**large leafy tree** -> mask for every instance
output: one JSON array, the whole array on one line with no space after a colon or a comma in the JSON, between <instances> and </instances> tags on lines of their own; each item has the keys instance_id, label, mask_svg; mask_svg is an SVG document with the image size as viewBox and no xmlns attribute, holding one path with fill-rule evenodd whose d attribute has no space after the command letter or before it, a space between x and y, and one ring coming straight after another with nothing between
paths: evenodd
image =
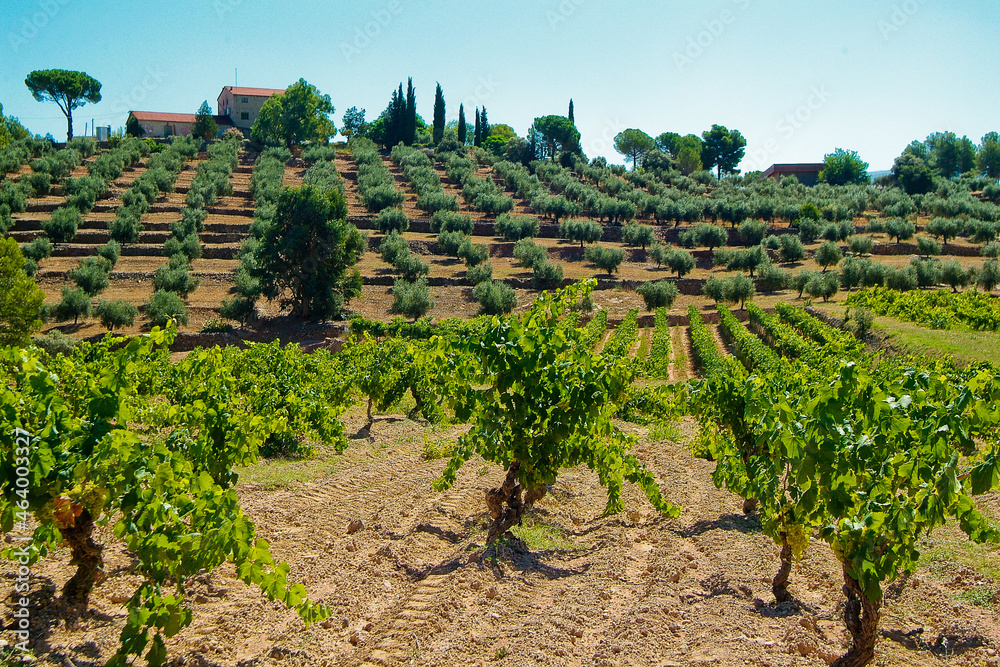
<instances>
[{"instance_id":1,"label":"large leafy tree","mask_svg":"<svg viewBox=\"0 0 1000 667\"><path fill-rule=\"evenodd\" d=\"M446 122L446 106L442 88L439 82L436 86L433 119L433 141L435 145L440 144L444 137L444 133Z\"/></svg>"},{"instance_id":2,"label":"large leafy tree","mask_svg":"<svg viewBox=\"0 0 1000 667\"><path fill-rule=\"evenodd\" d=\"M302 79L289 86L283 94L273 96L264 103L259 116L251 129L251 136L262 143L283 144L289 147L306 142L316 142L325 143L335 134L336 129L329 116L335 111L329 95L321 94L316 87Z\"/></svg>"},{"instance_id":3,"label":"large leafy tree","mask_svg":"<svg viewBox=\"0 0 1000 667\"><path fill-rule=\"evenodd\" d=\"M952 178L961 175L974 168L976 155L975 147L972 141L964 136L960 138L953 132L940 132L929 135L925 142L929 155L928 164L940 175L946 178Z\"/></svg>"},{"instance_id":4,"label":"large leafy tree","mask_svg":"<svg viewBox=\"0 0 1000 667\"><path fill-rule=\"evenodd\" d=\"M29 277L24 270L24 257L15 240L11 238L0 240L0 347L14 345L26 345L31 334L39 330L42 324L40 317L45 294L37 287L34 279Z\"/></svg>"},{"instance_id":5,"label":"large leafy tree","mask_svg":"<svg viewBox=\"0 0 1000 667\"><path fill-rule=\"evenodd\" d=\"M746 140L738 130L730 130L723 126L714 123L712 128L702 134L703 143L701 153L703 168L710 169L716 166L718 175L720 179L724 173L738 173L737 167L745 155Z\"/></svg>"},{"instance_id":6,"label":"large leafy tree","mask_svg":"<svg viewBox=\"0 0 1000 667\"><path fill-rule=\"evenodd\" d=\"M834 152L826 155L824 159L825 166L819 176L820 180L833 185L864 184L870 181L868 173L869 164L861 159L860 155L855 151L837 148Z\"/></svg>"},{"instance_id":7,"label":"large leafy tree","mask_svg":"<svg viewBox=\"0 0 1000 667\"><path fill-rule=\"evenodd\" d=\"M343 126L340 131L341 134L349 138L356 136L364 136L367 126L365 119L366 110L355 107L351 107L345 113L342 120Z\"/></svg>"},{"instance_id":8,"label":"large leafy tree","mask_svg":"<svg viewBox=\"0 0 1000 667\"><path fill-rule=\"evenodd\" d=\"M983 137L981 146L977 156L977 164L980 172L989 178L994 179L1000 179L1000 133L996 132L991 132Z\"/></svg>"},{"instance_id":9,"label":"large leafy tree","mask_svg":"<svg viewBox=\"0 0 1000 667\"><path fill-rule=\"evenodd\" d=\"M219 128L207 100L202 103L197 112L194 125L192 127L191 134L205 140L210 140L218 133Z\"/></svg>"},{"instance_id":10,"label":"large leafy tree","mask_svg":"<svg viewBox=\"0 0 1000 667\"><path fill-rule=\"evenodd\" d=\"M645 155L651 150L655 148L655 143L654 139L644 132L638 129L627 129L617 135L614 139L614 144L615 150L624 156L626 161L632 163L634 170L638 168Z\"/></svg>"},{"instance_id":11,"label":"large leafy tree","mask_svg":"<svg viewBox=\"0 0 1000 667\"><path fill-rule=\"evenodd\" d=\"M72 112L88 103L97 103L101 101L101 83L83 72L57 69L51 70L38 70L31 72L25 80L25 84L29 89L36 101L56 103L67 119L67 142L73 138L73 125Z\"/></svg>"},{"instance_id":12,"label":"large leafy tree","mask_svg":"<svg viewBox=\"0 0 1000 667\"><path fill-rule=\"evenodd\" d=\"M362 290L360 274L352 269L365 250L364 238L354 226L346 223L346 203L337 190L322 191L313 186L306 185L298 188L288 188L279 196L273 222L267 226L255 250L250 273L259 283L260 294L269 299L280 299L282 306L291 307L293 315L307 319L324 320L340 315L345 304Z\"/></svg>"},{"instance_id":13,"label":"large leafy tree","mask_svg":"<svg viewBox=\"0 0 1000 667\"><path fill-rule=\"evenodd\" d=\"M927 154L912 145L906 149L900 157L895 160L892 170L892 174L898 184L909 195L929 193L934 187L934 172L928 165L921 153ZM917 146L921 146L918 142Z\"/></svg>"},{"instance_id":14,"label":"large leafy tree","mask_svg":"<svg viewBox=\"0 0 1000 667\"><path fill-rule=\"evenodd\" d=\"M674 132L665 132L656 137L655 142L658 149L676 159L682 136Z\"/></svg>"},{"instance_id":15,"label":"large leafy tree","mask_svg":"<svg viewBox=\"0 0 1000 667\"><path fill-rule=\"evenodd\" d=\"M537 134L544 147L544 156L554 160L558 153L564 151L575 152L579 151L580 134L573 123L566 117L554 115L540 117L535 119L532 128Z\"/></svg>"}]
</instances>

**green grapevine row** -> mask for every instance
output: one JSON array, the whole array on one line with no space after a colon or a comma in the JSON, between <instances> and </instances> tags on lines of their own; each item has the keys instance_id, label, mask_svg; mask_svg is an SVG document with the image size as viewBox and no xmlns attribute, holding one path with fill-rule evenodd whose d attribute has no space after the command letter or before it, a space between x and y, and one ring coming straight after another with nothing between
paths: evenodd
<instances>
[{"instance_id":1,"label":"green grapevine row","mask_svg":"<svg viewBox=\"0 0 1000 667\"><path fill-rule=\"evenodd\" d=\"M630 350L638 335L638 309L631 309L618 327L609 339L602 353L606 356L621 358L627 358Z\"/></svg>"},{"instance_id":2,"label":"green grapevine row","mask_svg":"<svg viewBox=\"0 0 1000 667\"><path fill-rule=\"evenodd\" d=\"M663 380L669 379L669 367L672 352L670 328L666 308L657 308L655 316L655 322L651 348L646 363L646 374L650 379Z\"/></svg>"},{"instance_id":3,"label":"green grapevine row","mask_svg":"<svg viewBox=\"0 0 1000 667\"><path fill-rule=\"evenodd\" d=\"M581 344L585 345L588 349L592 349L602 338L607 328L608 318L606 310L599 310L583 328L583 334L581 337Z\"/></svg>"},{"instance_id":4,"label":"green grapevine row","mask_svg":"<svg viewBox=\"0 0 1000 667\"><path fill-rule=\"evenodd\" d=\"M724 304L719 304L718 308L721 318L722 330L733 347L737 356L749 372L756 370L766 372L777 370L781 365L781 359L754 334L747 330L743 325Z\"/></svg>"},{"instance_id":5,"label":"green grapevine row","mask_svg":"<svg viewBox=\"0 0 1000 667\"><path fill-rule=\"evenodd\" d=\"M1000 304L987 293L968 291L957 293L942 291L916 291L902 292L885 288L872 288L857 292L848 297L848 306L866 308L877 314L894 317L939 329L968 328L977 330L1000 331Z\"/></svg>"}]
</instances>

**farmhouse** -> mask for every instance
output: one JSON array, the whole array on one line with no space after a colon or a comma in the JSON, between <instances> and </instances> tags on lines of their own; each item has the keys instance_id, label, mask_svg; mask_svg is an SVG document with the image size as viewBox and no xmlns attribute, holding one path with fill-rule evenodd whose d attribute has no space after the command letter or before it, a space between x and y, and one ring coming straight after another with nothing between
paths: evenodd
<instances>
[{"instance_id":1,"label":"farmhouse","mask_svg":"<svg viewBox=\"0 0 1000 667\"><path fill-rule=\"evenodd\" d=\"M249 135L251 128L258 117L263 104L272 96L284 93L284 89L277 89L225 86L217 99L218 111L214 117L219 127L220 134L233 127L240 129L245 135ZM149 138L161 138L179 135L189 135L195 120L195 114L140 111L130 111L126 125L129 131Z\"/></svg>"},{"instance_id":2,"label":"farmhouse","mask_svg":"<svg viewBox=\"0 0 1000 667\"><path fill-rule=\"evenodd\" d=\"M764 177L773 178L778 182L783 176L790 175L794 176L803 184L809 186L817 185L819 174L825 167L825 163L803 163L801 164L774 164L762 173Z\"/></svg>"},{"instance_id":3,"label":"farmhouse","mask_svg":"<svg viewBox=\"0 0 1000 667\"><path fill-rule=\"evenodd\" d=\"M136 128L142 129L141 136L153 138L161 138L179 135L188 136L196 119L195 114L131 111L125 127L131 132ZM219 134L235 126L228 116L218 115L214 117L219 127Z\"/></svg>"},{"instance_id":4,"label":"farmhouse","mask_svg":"<svg viewBox=\"0 0 1000 667\"><path fill-rule=\"evenodd\" d=\"M243 131L245 135L249 135L250 130L257 118L263 105L270 97L284 93L283 89L256 88L225 86L218 97L218 116L224 116L229 118L232 125Z\"/></svg>"}]
</instances>

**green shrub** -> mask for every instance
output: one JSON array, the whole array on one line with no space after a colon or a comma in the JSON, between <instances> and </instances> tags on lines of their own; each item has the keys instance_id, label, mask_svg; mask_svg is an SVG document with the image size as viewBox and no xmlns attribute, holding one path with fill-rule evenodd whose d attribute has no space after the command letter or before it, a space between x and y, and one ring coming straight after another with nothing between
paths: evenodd
<instances>
[{"instance_id":1,"label":"green shrub","mask_svg":"<svg viewBox=\"0 0 1000 667\"><path fill-rule=\"evenodd\" d=\"M644 249L648 246L652 245L656 240L655 230L651 226L639 224L633 222L622 227L622 240L628 245L632 247L640 247Z\"/></svg>"},{"instance_id":2,"label":"green shrub","mask_svg":"<svg viewBox=\"0 0 1000 667\"><path fill-rule=\"evenodd\" d=\"M157 290L152 296L145 307L146 317L152 326L165 327L172 318L185 326L189 323L189 317L185 304L177 294L171 291Z\"/></svg>"},{"instance_id":3,"label":"green shrub","mask_svg":"<svg viewBox=\"0 0 1000 667\"><path fill-rule=\"evenodd\" d=\"M65 356L71 354L77 344L76 340L57 329L53 329L46 334L37 335L32 337L32 344L38 348L53 356L61 354Z\"/></svg>"},{"instance_id":4,"label":"green shrub","mask_svg":"<svg viewBox=\"0 0 1000 667\"><path fill-rule=\"evenodd\" d=\"M82 290L64 286L62 289L62 298L59 304L56 305L52 312L55 320L61 322L72 319L74 324L78 323L81 317L89 317L91 312L91 296Z\"/></svg>"},{"instance_id":5,"label":"green shrub","mask_svg":"<svg viewBox=\"0 0 1000 667\"><path fill-rule=\"evenodd\" d=\"M439 190L440 191L427 192L418 196L416 203L416 207L432 215L439 212L454 212L459 210L459 205L456 197Z\"/></svg>"},{"instance_id":6,"label":"green shrub","mask_svg":"<svg viewBox=\"0 0 1000 667\"><path fill-rule=\"evenodd\" d=\"M220 309L220 316L225 319L245 323L251 319L256 315L256 308L255 303L252 299L242 296L237 296L230 299L223 300Z\"/></svg>"},{"instance_id":7,"label":"green shrub","mask_svg":"<svg viewBox=\"0 0 1000 667\"><path fill-rule=\"evenodd\" d=\"M509 313L517 306L516 292L509 286L499 281L489 281L478 284L473 291L474 298L480 303L480 314L495 315L500 315Z\"/></svg>"},{"instance_id":8,"label":"green shrub","mask_svg":"<svg viewBox=\"0 0 1000 667\"><path fill-rule=\"evenodd\" d=\"M547 260L547 253L546 248L535 244L532 238L523 238L515 243L513 250L513 256L521 267L528 268L532 268L536 265Z\"/></svg>"},{"instance_id":9,"label":"green shrub","mask_svg":"<svg viewBox=\"0 0 1000 667\"><path fill-rule=\"evenodd\" d=\"M933 287L937 286L941 281L941 270L940 261L936 259L914 258L911 261L911 266L916 273L918 286L922 288Z\"/></svg>"},{"instance_id":10,"label":"green shrub","mask_svg":"<svg viewBox=\"0 0 1000 667\"><path fill-rule=\"evenodd\" d=\"M415 320L425 315L433 306L433 301L426 278L421 277L412 282L401 279L397 279L394 283L393 291L394 299L391 309L392 313L400 314Z\"/></svg>"},{"instance_id":11,"label":"green shrub","mask_svg":"<svg viewBox=\"0 0 1000 667\"><path fill-rule=\"evenodd\" d=\"M398 208L386 208L380 212L376 220L376 225L381 234L388 234L392 232L403 233L409 229L409 220L404 211Z\"/></svg>"},{"instance_id":12,"label":"green shrub","mask_svg":"<svg viewBox=\"0 0 1000 667\"><path fill-rule=\"evenodd\" d=\"M898 269L887 267L884 273L884 283L887 288L900 291L908 291L918 288L918 278L916 270L912 266Z\"/></svg>"},{"instance_id":13,"label":"green shrub","mask_svg":"<svg viewBox=\"0 0 1000 667\"><path fill-rule=\"evenodd\" d=\"M870 236L862 235L854 235L847 238L848 250L855 255L864 255L872 253L874 246L874 241Z\"/></svg>"},{"instance_id":14,"label":"green shrub","mask_svg":"<svg viewBox=\"0 0 1000 667\"><path fill-rule=\"evenodd\" d=\"M560 223L560 237L573 242L579 242L582 248L585 243L595 243L600 240L603 234L603 227L598 223L590 220L572 219L568 219Z\"/></svg>"},{"instance_id":15,"label":"green shrub","mask_svg":"<svg viewBox=\"0 0 1000 667\"><path fill-rule=\"evenodd\" d=\"M136 210L123 207L117 211L116 219L109 224L109 229L112 239L121 244L128 244L138 242L143 228L141 221L141 214Z\"/></svg>"},{"instance_id":16,"label":"green shrub","mask_svg":"<svg viewBox=\"0 0 1000 667\"><path fill-rule=\"evenodd\" d=\"M489 260L489 250L487 246L480 244L474 244L470 237L466 237L459 248L457 254L459 258L464 260L468 266L475 266Z\"/></svg>"},{"instance_id":17,"label":"green shrub","mask_svg":"<svg viewBox=\"0 0 1000 667\"><path fill-rule=\"evenodd\" d=\"M645 282L635 290L643 298L647 311L653 311L660 307L668 309L672 308L673 304L679 293L677 287L673 282L665 281L652 281Z\"/></svg>"},{"instance_id":18,"label":"green shrub","mask_svg":"<svg viewBox=\"0 0 1000 667\"><path fill-rule=\"evenodd\" d=\"M116 265L121 255L121 247L119 243L113 239L98 248L96 254L110 262L112 269Z\"/></svg>"},{"instance_id":19,"label":"green shrub","mask_svg":"<svg viewBox=\"0 0 1000 667\"><path fill-rule=\"evenodd\" d=\"M430 224L432 232L436 233L443 232L460 232L464 234L471 235L474 230L474 224L470 215L452 211L440 211L432 215Z\"/></svg>"},{"instance_id":20,"label":"green shrub","mask_svg":"<svg viewBox=\"0 0 1000 667\"><path fill-rule=\"evenodd\" d=\"M82 221L82 217L80 211L75 208L69 207L61 207L54 211L49 219L42 222L41 225L46 234L53 243L57 244L70 242L75 236L78 228Z\"/></svg>"},{"instance_id":21,"label":"green shrub","mask_svg":"<svg viewBox=\"0 0 1000 667\"><path fill-rule=\"evenodd\" d=\"M393 183L386 183L366 189L364 194L361 198L364 206L371 213L378 213L385 209L396 207L402 205L406 198L405 194L397 189Z\"/></svg>"},{"instance_id":22,"label":"green shrub","mask_svg":"<svg viewBox=\"0 0 1000 667\"><path fill-rule=\"evenodd\" d=\"M110 263L103 258L86 258L77 268L67 272L67 277L75 283L78 288L91 297L95 296L108 287L110 281L109 274Z\"/></svg>"},{"instance_id":23,"label":"green shrub","mask_svg":"<svg viewBox=\"0 0 1000 667\"><path fill-rule=\"evenodd\" d=\"M932 238L921 236L917 238L917 246L918 254L927 257L941 254L942 250L941 244Z\"/></svg>"},{"instance_id":24,"label":"green shrub","mask_svg":"<svg viewBox=\"0 0 1000 667\"><path fill-rule=\"evenodd\" d=\"M121 300L111 301L99 300L95 312L96 316L104 327L110 331L126 327L131 327L138 315L138 309L132 304Z\"/></svg>"},{"instance_id":25,"label":"green shrub","mask_svg":"<svg viewBox=\"0 0 1000 667\"><path fill-rule=\"evenodd\" d=\"M203 251L198 234L192 233L180 240L173 236L164 243L164 255L171 256L180 254L188 258L189 261L197 259L202 256Z\"/></svg>"},{"instance_id":26,"label":"green shrub","mask_svg":"<svg viewBox=\"0 0 1000 667\"><path fill-rule=\"evenodd\" d=\"M466 274L466 279L474 286L484 282L492 280L492 276L493 268L491 262L484 262L474 266L468 267Z\"/></svg>"},{"instance_id":27,"label":"green shrub","mask_svg":"<svg viewBox=\"0 0 1000 667\"><path fill-rule=\"evenodd\" d=\"M781 236L779 255L782 261L786 263L798 262L804 259L805 255L805 250L802 238L789 234Z\"/></svg>"},{"instance_id":28,"label":"green shrub","mask_svg":"<svg viewBox=\"0 0 1000 667\"><path fill-rule=\"evenodd\" d=\"M532 284L535 289L545 289L559 286L563 280L563 270L561 265L551 262L547 260L543 260L533 265L533 271Z\"/></svg>"},{"instance_id":29,"label":"green shrub","mask_svg":"<svg viewBox=\"0 0 1000 667\"><path fill-rule=\"evenodd\" d=\"M52 252L52 245L47 237L37 237L29 243L22 245L21 249L23 254L26 258L36 262L40 261L51 256Z\"/></svg>"},{"instance_id":30,"label":"green shrub","mask_svg":"<svg viewBox=\"0 0 1000 667\"><path fill-rule=\"evenodd\" d=\"M394 266L404 280L412 282L423 276L428 275L430 271L429 266L417 253L409 253L397 255Z\"/></svg>"},{"instance_id":31,"label":"green shrub","mask_svg":"<svg viewBox=\"0 0 1000 667\"><path fill-rule=\"evenodd\" d=\"M747 247L754 246L760 244L764 239L769 227L766 222L755 220L745 220L739 226L739 233L742 244Z\"/></svg>"},{"instance_id":32,"label":"green shrub","mask_svg":"<svg viewBox=\"0 0 1000 667\"><path fill-rule=\"evenodd\" d=\"M457 258L459 250L466 241L470 239L469 235L459 232L453 232L443 231L438 234L437 243L441 251L448 256Z\"/></svg>"},{"instance_id":33,"label":"green shrub","mask_svg":"<svg viewBox=\"0 0 1000 667\"><path fill-rule=\"evenodd\" d=\"M499 217L495 224L495 230L497 234L508 241L518 241L522 239L537 237L539 230L539 224L536 218L529 216L504 214Z\"/></svg>"},{"instance_id":34,"label":"green shrub","mask_svg":"<svg viewBox=\"0 0 1000 667\"><path fill-rule=\"evenodd\" d=\"M774 292L782 290L786 288L789 282L789 272L770 262L767 262L760 267L758 278L761 285L766 292Z\"/></svg>"},{"instance_id":35,"label":"green shrub","mask_svg":"<svg viewBox=\"0 0 1000 667\"><path fill-rule=\"evenodd\" d=\"M382 259L387 264L394 265L397 258L410 253L409 245L405 239L394 232L384 238L379 247L379 251Z\"/></svg>"},{"instance_id":36,"label":"green shrub","mask_svg":"<svg viewBox=\"0 0 1000 667\"><path fill-rule=\"evenodd\" d=\"M170 292L185 298L196 289L200 282L198 278L191 275L187 257L182 254L178 254L170 257L169 263L159 266L154 274L154 286L157 291Z\"/></svg>"},{"instance_id":37,"label":"green shrub","mask_svg":"<svg viewBox=\"0 0 1000 667\"><path fill-rule=\"evenodd\" d=\"M623 250L619 248L612 248L596 245L587 249L585 255L586 259L598 268L603 270L610 275L617 271L620 265L625 260L625 254Z\"/></svg>"}]
</instances>

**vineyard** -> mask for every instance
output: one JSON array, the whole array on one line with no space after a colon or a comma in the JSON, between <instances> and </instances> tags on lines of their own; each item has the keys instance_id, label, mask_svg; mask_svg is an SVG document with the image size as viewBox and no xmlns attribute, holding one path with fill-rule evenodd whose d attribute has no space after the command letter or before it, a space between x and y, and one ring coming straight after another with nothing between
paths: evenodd
<instances>
[{"instance_id":1,"label":"vineyard","mask_svg":"<svg viewBox=\"0 0 1000 667\"><path fill-rule=\"evenodd\" d=\"M985 664L998 629L990 612L997 552L960 546L997 542L1000 378L993 369L885 354L796 306L719 308L711 323L692 305L687 326L672 325L664 307L642 328L637 307L613 325L604 311L581 311L597 284L592 280L543 297L518 316L407 323L354 319L343 351L306 353L274 343L198 350L172 362L168 349L174 329L80 345L68 356L7 348L3 417L5 432L24 434L3 456L3 529L17 540L4 553L33 572L32 602L44 615L53 664L127 664L136 658L158 665L176 656L216 664L425 664L546 659L558 664L628 664L637 660L783 664ZM275 631L247 633L247 616ZM71 648L84 637L98 653Z\"/></svg>"},{"instance_id":2,"label":"vineyard","mask_svg":"<svg viewBox=\"0 0 1000 667\"><path fill-rule=\"evenodd\" d=\"M915 353L891 337L893 324L952 335L1000 336L998 245L1000 198L995 180L968 173L917 193L898 183L817 184L689 168L663 150L630 171L567 149L577 140L561 117L539 117L533 140L484 141L485 111L476 110L476 140L391 141L407 124L353 135L347 143L250 139L234 128L211 139L73 138L63 146L32 136L0 146L0 373L0 487L8 596L0 664L19 664L29 643L42 664L63 665L673 665L998 665L1000 582L1000 377L988 344L963 359ZM392 108L414 111L399 87Z\"/></svg>"}]
</instances>

